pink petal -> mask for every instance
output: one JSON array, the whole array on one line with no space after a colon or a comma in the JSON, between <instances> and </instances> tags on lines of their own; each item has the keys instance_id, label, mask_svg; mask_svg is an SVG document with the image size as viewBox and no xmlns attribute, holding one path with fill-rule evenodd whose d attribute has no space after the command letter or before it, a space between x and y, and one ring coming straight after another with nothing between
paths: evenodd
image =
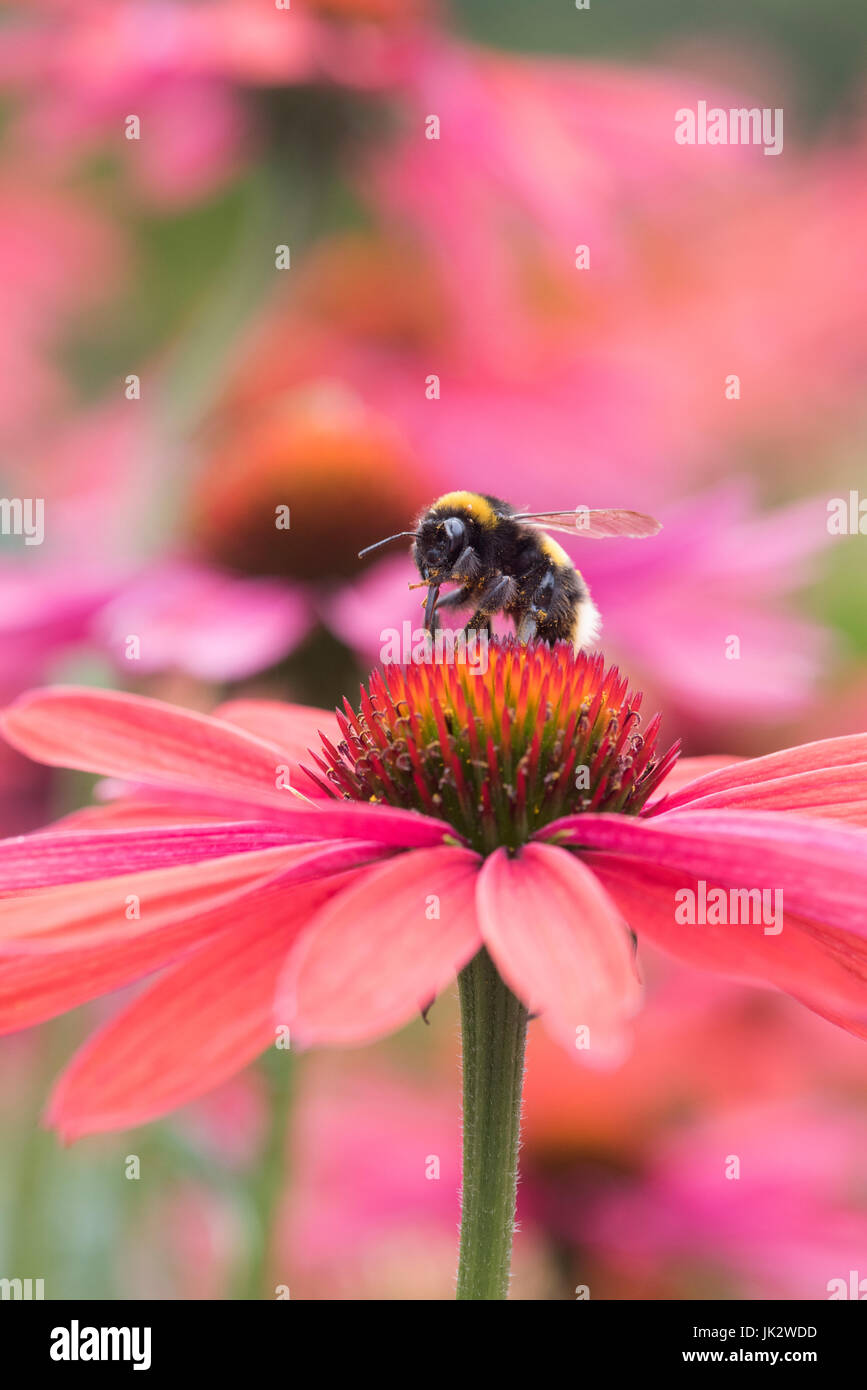
<instances>
[{"instance_id":1,"label":"pink petal","mask_svg":"<svg viewBox=\"0 0 867 1390\"><path fill-rule=\"evenodd\" d=\"M62 1076L51 1099L46 1120L69 1142L84 1133L141 1124L211 1089L240 1070L276 1039L273 1004L277 982L291 944L316 907L334 891L331 884L311 885L297 895L275 894L238 928L226 930L167 973L84 1045Z\"/></svg>"},{"instance_id":2,"label":"pink petal","mask_svg":"<svg viewBox=\"0 0 867 1390\"><path fill-rule=\"evenodd\" d=\"M703 811L684 810L647 818L590 814L567 817L546 827L542 835L588 849L598 849L635 857L649 867L659 866L719 884L748 889L780 889L788 912L862 935L867 935L867 838L862 830L831 822L769 812Z\"/></svg>"},{"instance_id":3,"label":"pink petal","mask_svg":"<svg viewBox=\"0 0 867 1390\"><path fill-rule=\"evenodd\" d=\"M320 743L319 734L320 729L331 742L340 742L342 735L334 712L314 707L269 700L238 699L223 704L214 711L214 717L242 728L272 744L296 759L302 759L310 747L318 748Z\"/></svg>"},{"instance_id":4,"label":"pink petal","mask_svg":"<svg viewBox=\"0 0 867 1390\"><path fill-rule=\"evenodd\" d=\"M49 765L73 767L136 783L144 782L196 793L204 806L225 800L226 805L267 807L269 817L294 830L296 838L322 839L337 836L378 840L396 847L417 847L459 840L447 823L403 809L360 803L313 801L276 786L278 769L287 763L280 749L220 720L142 697L88 689L57 687L24 695L2 715L2 728L12 746Z\"/></svg>"},{"instance_id":5,"label":"pink petal","mask_svg":"<svg viewBox=\"0 0 867 1390\"><path fill-rule=\"evenodd\" d=\"M281 755L277 748L237 728L205 715L134 695L85 688L54 687L20 696L2 715L3 734L12 745L37 761L165 787L177 787L282 809L293 794L277 786Z\"/></svg>"},{"instance_id":6,"label":"pink petal","mask_svg":"<svg viewBox=\"0 0 867 1390\"><path fill-rule=\"evenodd\" d=\"M214 713L217 718L238 726L280 748L291 768L290 779L297 788L312 797L321 795L317 785L302 774L299 765L312 766L310 750L320 751L322 744L321 733L335 746L344 738L334 713L307 706L262 700L235 700L220 706Z\"/></svg>"},{"instance_id":7,"label":"pink petal","mask_svg":"<svg viewBox=\"0 0 867 1390\"><path fill-rule=\"evenodd\" d=\"M860 937L812 923L785 911L782 931L777 935L765 935L762 924L681 924L675 920L676 892L685 889L698 890L695 876L611 853L586 854L587 865L592 868L641 942L648 939L678 959L698 968L719 972L734 978L780 988L800 998L807 994L838 1010L867 1017L867 947ZM706 880L708 891L720 885L719 880Z\"/></svg>"},{"instance_id":8,"label":"pink petal","mask_svg":"<svg viewBox=\"0 0 867 1390\"><path fill-rule=\"evenodd\" d=\"M233 902L238 890L253 883L273 879L281 891L375 862L389 853L376 844L346 841L283 847L101 880L33 890L23 894L0 899L0 948L7 954L66 951L92 945L113 943L122 953L134 939L190 917L202 916L211 905L222 903L227 887ZM137 899L139 918L127 919L126 909L130 895Z\"/></svg>"},{"instance_id":9,"label":"pink petal","mask_svg":"<svg viewBox=\"0 0 867 1390\"><path fill-rule=\"evenodd\" d=\"M36 833L0 841L0 891L19 890L92 879L110 878L115 875L246 854L265 849L286 846L299 837L276 824L249 822L229 824L153 827L92 832L81 830Z\"/></svg>"},{"instance_id":10,"label":"pink petal","mask_svg":"<svg viewBox=\"0 0 867 1390\"><path fill-rule=\"evenodd\" d=\"M321 801L308 812L306 808L285 808L282 819L290 826L295 824L311 838L348 836L372 840L396 848L421 848L460 843L461 837L448 823L419 813L386 806L363 803Z\"/></svg>"},{"instance_id":11,"label":"pink petal","mask_svg":"<svg viewBox=\"0 0 867 1390\"><path fill-rule=\"evenodd\" d=\"M481 946L472 893L479 860L473 852L456 848L435 848L404 855L386 865L360 872L354 882L317 915L292 955L280 988L278 1012L291 1023L293 1034L304 1046L316 1043L346 1044L370 1040L400 1027L427 1005Z\"/></svg>"},{"instance_id":12,"label":"pink petal","mask_svg":"<svg viewBox=\"0 0 867 1390\"><path fill-rule=\"evenodd\" d=\"M743 763L744 759L730 756L703 756L699 757L679 757L661 785L657 800L662 801L668 796L672 796L688 785L711 772L730 767L735 764Z\"/></svg>"},{"instance_id":13,"label":"pink petal","mask_svg":"<svg viewBox=\"0 0 867 1390\"><path fill-rule=\"evenodd\" d=\"M683 804L685 809L702 811L717 808L728 808L771 811L776 810L790 811L798 815L846 821L856 825L867 825L867 761L857 764L825 768L759 781L697 795L700 782L693 785L691 799ZM665 811L672 809L669 802L660 807Z\"/></svg>"},{"instance_id":14,"label":"pink petal","mask_svg":"<svg viewBox=\"0 0 867 1390\"><path fill-rule=\"evenodd\" d=\"M838 1027L863 1040L867 1040L867 1008L866 1006L856 1018L847 1014L832 1011L825 1006L806 996L796 996L799 1002L816 1014Z\"/></svg>"},{"instance_id":15,"label":"pink petal","mask_svg":"<svg viewBox=\"0 0 867 1390\"><path fill-rule=\"evenodd\" d=\"M125 899L114 900L114 929L106 918L111 909L103 885L94 885L90 900L71 889L66 909L70 932L70 949L19 955L20 942L4 943L0 987L0 1032L10 1032L42 1021L127 984L185 955L216 932L234 926L242 933L254 919L274 874L268 870L250 881L240 877L234 894L223 879L224 892L209 893L202 883L196 895L181 898L172 906L160 902L160 884L155 888L154 923L152 930L145 915L144 923L125 920ZM50 929L58 927L56 900L46 904ZM92 932L93 944L77 945L77 938Z\"/></svg>"},{"instance_id":16,"label":"pink petal","mask_svg":"<svg viewBox=\"0 0 867 1390\"><path fill-rule=\"evenodd\" d=\"M85 829L128 828L151 828L162 825L178 826L184 824L220 823L225 821L225 815L209 808L197 809L195 805L185 805L184 799L176 798L163 802L151 800L143 796L128 795L109 801L86 806L67 815L52 824L52 830L57 833Z\"/></svg>"},{"instance_id":17,"label":"pink petal","mask_svg":"<svg viewBox=\"0 0 867 1390\"><path fill-rule=\"evenodd\" d=\"M344 837L374 840L383 845L398 848L424 847L461 842L461 837L449 824L434 817L385 805L345 801L321 797L318 801L285 803L282 809L267 812L268 826L280 828L287 843ZM190 798L180 793L169 803L153 803L128 796L114 804L118 811L93 812L97 823L135 826L139 823L160 825L171 819L166 807L178 806L177 820L194 825L221 821L242 809L237 801L219 801L200 797ZM254 825L265 812L256 808ZM55 828L60 832L68 822L62 822ZM136 810L138 804L144 807L140 815Z\"/></svg>"},{"instance_id":18,"label":"pink petal","mask_svg":"<svg viewBox=\"0 0 867 1390\"><path fill-rule=\"evenodd\" d=\"M695 781L675 791L665 806L666 811L711 794L817 770L867 763L867 733L817 741L778 752L762 757L738 761L731 765L701 776Z\"/></svg>"},{"instance_id":19,"label":"pink petal","mask_svg":"<svg viewBox=\"0 0 867 1390\"><path fill-rule=\"evenodd\" d=\"M512 859L502 848L486 859L478 880L476 901L483 938L504 980L532 1012L541 1012L547 1030L566 1047L576 1050L576 1029L589 1028L589 1058L605 1059L622 1052L624 1020L635 1012L640 1002L640 989L631 941L617 908L592 873L574 854L548 846L532 843Z\"/></svg>"}]
</instances>

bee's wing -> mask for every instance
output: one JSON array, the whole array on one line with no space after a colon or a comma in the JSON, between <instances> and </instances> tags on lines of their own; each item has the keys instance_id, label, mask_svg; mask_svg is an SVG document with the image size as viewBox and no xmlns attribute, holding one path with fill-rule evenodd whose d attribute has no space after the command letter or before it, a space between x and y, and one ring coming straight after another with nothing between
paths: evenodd
<instances>
[{"instance_id":1,"label":"bee's wing","mask_svg":"<svg viewBox=\"0 0 867 1390\"><path fill-rule=\"evenodd\" d=\"M556 530L590 539L613 538L642 538L654 535L661 529L661 523L648 515L633 511L617 509L591 509L579 507L571 510L540 513L516 513L511 519L531 524L547 530Z\"/></svg>"}]
</instances>

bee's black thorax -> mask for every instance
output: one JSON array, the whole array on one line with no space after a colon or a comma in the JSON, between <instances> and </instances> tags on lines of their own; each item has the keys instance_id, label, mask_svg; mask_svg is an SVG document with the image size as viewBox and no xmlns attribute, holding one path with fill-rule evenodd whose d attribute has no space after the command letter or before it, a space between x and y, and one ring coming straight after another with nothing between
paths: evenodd
<instances>
[{"instance_id":1,"label":"bee's black thorax","mask_svg":"<svg viewBox=\"0 0 867 1390\"><path fill-rule=\"evenodd\" d=\"M551 642L562 640L576 642L580 635L582 613L593 629L595 614L585 583L568 556L545 532L512 518L515 508L497 498L457 491L439 499L419 518L413 556L422 577L436 584L455 583L460 589L452 598L475 607L477 618L501 611L512 618L518 631L532 629L532 635Z\"/></svg>"}]
</instances>

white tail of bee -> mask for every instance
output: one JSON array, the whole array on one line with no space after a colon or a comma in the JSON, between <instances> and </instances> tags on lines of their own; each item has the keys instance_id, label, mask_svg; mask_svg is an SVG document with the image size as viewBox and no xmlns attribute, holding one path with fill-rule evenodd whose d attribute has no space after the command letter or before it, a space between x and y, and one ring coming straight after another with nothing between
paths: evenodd
<instances>
[{"instance_id":1,"label":"white tail of bee","mask_svg":"<svg viewBox=\"0 0 867 1390\"><path fill-rule=\"evenodd\" d=\"M602 625L601 615L588 592L577 607L573 632L573 643L575 651L587 650L593 647L598 641Z\"/></svg>"}]
</instances>

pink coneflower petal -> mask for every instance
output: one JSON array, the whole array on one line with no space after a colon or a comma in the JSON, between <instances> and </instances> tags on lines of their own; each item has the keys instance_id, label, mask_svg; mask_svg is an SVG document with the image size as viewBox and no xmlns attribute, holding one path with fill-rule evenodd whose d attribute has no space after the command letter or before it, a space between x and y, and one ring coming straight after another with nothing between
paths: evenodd
<instances>
[{"instance_id":1,"label":"pink coneflower petal","mask_svg":"<svg viewBox=\"0 0 867 1390\"><path fill-rule=\"evenodd\" d=\"M260 902L242 932L229 929L174 967L84 1045L62 1076L51 1099L46 1118L68 1142L83 1133L141 1124L213 1088L259 1055L276 1038L272 1001L288 949L311 913L334 891L333 884L316 884L292 896L273 892L267 905Z\"/></svg>"},{"instance_id":2,"label":"pink coneflower petal","mask_svg":"<svg viewBox=\"0 0 867 1390\"><path fill-rule=\"evenodd\" d=\"M413 811L380 804L345 802L323 798L309 803L291 802L272 812L257 807L251 821L258 823L266 814L268 827L278 830L287 844L310 842L344 836L374 840L383 846L398 849L430 846L460 842L461 836L452 826ZM245 811L244 803L188 797L180 793L169 802L156 802L134 796L76 813L54 826L52 832L65 833L76 828L79 815L82 827L87 827L91 819L95 826L143 828L179 823L194 826L219 825Z\"/></svg>"},{"instance_id":3,"label":"pink coneflower petal","mask_svg":"<svg viewBox=\"0 0 867 1390\"><path fill-rule=\"evenodd\" d=\"M788 911L867 937L867 863L863 832L841 824L758 811L694 811L686 809L645 819L590 814L565 818L546 827L544 834L576 845L634 857L651 867L659 865L707 880L736 887L781 889Z\"/></svg>"},{"instance_id":4,"label":"pink coneflower petal","mask_svg":"<svg viewBox=\"0 0 867 1390\"><path fill-rule=\"evenodd\" d=\"M295 763L309 761L309 748L318 749L322 741L320 733L336 745L342 736L334 711L321 710L315 707L268 700L239 699L225 703L214 710L214 717L237 726L281 749L290 761Z\"/></svg>"},{"instance_id":5,"label":"pink coneflower petal","mask_svg":"<svg viewBox=\"0 0 867 1390\"><path fill-rule=\"evenodd\" d=\"M816 772L825 769L867 764L867 733L822 740L759 757L738 761L729 766L713 771L678 789L672 784L673 794L665 806L666 810L685 805L705 796L791 776ZM666 792L667 783L660 789Z\"/></svg>"},{"instance_id":6,"label":"pink coneflower petal","mask_svg":"<svg viewBox=\"0 0 867 1390\"><path fill-rule=\"evenodd\" d=\"M0 899L0 949L7 954L70 950L111 942L119 949L126 949L132 937L148 936L160 929L200 913L207 926L206 912L229 895L234 903L240 891L255 883L273 880L283 892L293 891L297 886L378 861L390 852L367 842L342 841L270 849L147 872L35 890L23 895ZM126 911L132 897L137 915L127 918Z\"/></svg>"},{"instance_id":7,"label":"pink coneflower petal","mask_svg":"<svg viewBox=\"0 0 867 1390\"><path fill-rule=\"evenodd\" d=\"M640 1004L640 988L631 940L619 912L593 873L574 855L547 845L528 845L513 859L500 849L485 861L477 884L477 905L482 935L502 977L533 1012L540 1012L548 1032L568 1047L578 1047L577 1028L589 1028L589 1048L584 1056L605 1060L622 1053L624 1020L633 1014Z\"/></svg>"},{"instance_id":8,"label":"pink coneflower petal","mask_svg":"<svg viewBox=\"0 0 867 1390\"><path fill-rule=\"evenodd\" d=\"M246 821L229 824L155 827L98 831L71 830L59 833L37 833L0 842L0 890L8 891L42 887L176 865L187 864L288 845L301 837L278 825Z\"/></svg>"},{"instance_id":9,"label":"pink coneflower petal","mask_svg":"<svg viewBox=\"0 0 867 1390\"><path fill-rule=\"evenodd\" d=\"M57 687L22 696L2 714L2 728L12 746L41 762L159 786L184 788L210 795L233 796L245 802L282 808L293 794L285 788L278 788L279 750L235 726L155 700L114 692L72 687Z\"/></svg>"},{"instance_id":10,"label":"pink coneflower petal","mask_svg":"<svg viewBox=\"0 0 867 1390\"><path fill-rule=\"evenodd\" d=\"M53 823L50 830L57 833L84 830L151 828L161 826L216 824L225 823L225 812L197 806L178 798L163 802L148 799L141 794L83 807Z\"/></svg>"},{"instance_id":11,"label":"pink coneflower petal","mask_svg":"<svg viewBox=\"0 0 867 1390\"><path fill-rule=\"evenodd\" d=\"M648 803L648 808L656 805L679 792L699 779L719 770L723 770L745 761L744 759L732 756L716 756L709 755L697 757L680 757L668 773L659 789L658 795Z\"/></svg>"},{"instance_id":12,"label":"pink coneflower petal","mask_svg":"<svg viewBox=\"0 0 867 1390\"><path fill-rule=\"evenodd\" d=\"M675 893L686 888L698 892L696 877L670 868L654 866L623 856L602 853L586 855L588 862L628 922L638 925L643 940L651 940L665 951L692 966L758 984L773 985L798 997L803 996L805 980L820 1004L862 1017L867 1010L867 948L861 938L802 919L787 911L779 934L765 935L763 924L685 924L675 921ZM706 880L708 891L720 885L720 880Z\"/></svg>"},{"instance_id":13,"label":"pink coneflower petal","mask_svg":"<svg viewBox=\"0 0 867 1390\"><path fill-rule=\"evenodd\" d=\"M342 836L372 840L393 848L419 848L441 846L446 843L458 844L461 838L458 832L446 822L423 815L418 812L379 804L322 800L309 806L285 806L279 820L281 824L295 830L299 839L304 838L308 840L338 838Z\"/></svg>"},{"instance_id":14,"label":"pink coneflower petal","mask_svg":"<svg viewBox=\"0 0 867 1390\"><path fill-rule=\"evenodd\" d=\"M395 807L313 802L277 786L278 774L286 760L281 750L230 724L151 699L85 688L55 687L21 697L2 716L3 733L11 744L40 762L98 773L138 784L145 783L192 792L209 802L268 808L274 818L294 830L296 839L320 839L338 835L375 839L399 847L419 847L457 838L447 824Z\"/></svg>"},{"instance_id":15,"label":"pink coneflower petal","mask_svg":"<svg viewBox=\"0 0 867 1390\"><path fill-rule=\"evenodd\" d=\"M867 1041L867 1008L865 1008L854 1017L847 1014L834 1011L814 999L803 995L794 995L797 1001L827 1021L861 1039Z\"/></svg>"},{"instance_id":16,"label":"pink coneflower petal","mask_svg":"<svg viewBox=\"0 0 867 1390\"><path fill-rule=\"evenodd\" d=\"M824 768L745 784L693 796L690 800L681 804L683 809L704 811L719 808L767 811L785 811L797 815L847 821L856 825L867 826L867 762ZM663 809L678 815L681 811L681 806L666 805Z\"/></svg>"},{"instance_id":17,"label":"pink coneflower petal","mask_svg":"<svg viewBox=\"0 0 867 1390\"><path fill-rule=\"evenodd\" d=\"M24 951L24 942L4 942L0 975L0 1031L5 1032L37 1023L95 997L124 986L194 951L214 933L234 927L243 935L249 923L255 923L260 906L271 897L273 873L265 871L252 880L241 880L237 892L203 893L206 905L203 911L192 897L173 911L167 904L164 914L158 905L154 929L123 917L124 900L115 905L122 924L100 938L100 913L105 911L105 897L99 884L90 903L71 889L68 910L71 931L93 932L93 943L70 950ZM117 934L125 929L127 934L121 949L118 945Z\"/></svg>"},{"instance_id":18,"label":"pink coneflower petal","mask_svg":"<svg viewBox=\"0 0 867 1390\"><path fill-rule=\"evenodd\" d=\"M277 1016L285 1019L302 1046L318 1043L342 1044L363 1042L406 1023L444 988L482 945L474 904L474 885L480 859L472 851L456 848L437 848L402 856L386 865L360 872L353 883L318 914L292 956L278 995Z\"/></svg>"}]
</instances>

